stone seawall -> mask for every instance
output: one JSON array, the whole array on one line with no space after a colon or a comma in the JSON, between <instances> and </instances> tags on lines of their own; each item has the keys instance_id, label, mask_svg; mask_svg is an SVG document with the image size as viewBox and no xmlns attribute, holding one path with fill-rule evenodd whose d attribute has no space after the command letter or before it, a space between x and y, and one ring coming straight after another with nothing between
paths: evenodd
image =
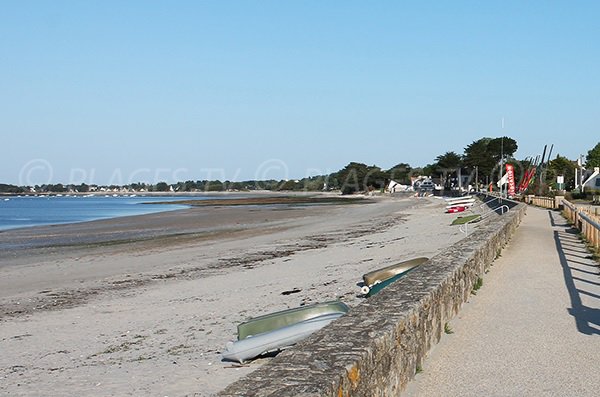
<instances>
[{"instance_id":1,"label":"stone seawall","mask_svg":"<svg viewBox=\"0 0 600 397\"><path fill-rule=\"evenodd\" d=\"M470 295L474 285L488 268L515 231L525 213L526 205L511 202L511 211L481 224L469 237L448 248L375 296L367 299L344 316L316 333L293 348L283 352L263 366L219 393L220 397L246 396L250 397L383 396L398 396L415 374L432 345L438 342L442 336L445 324L453 318Z\"/></svg>"}]
</instances>

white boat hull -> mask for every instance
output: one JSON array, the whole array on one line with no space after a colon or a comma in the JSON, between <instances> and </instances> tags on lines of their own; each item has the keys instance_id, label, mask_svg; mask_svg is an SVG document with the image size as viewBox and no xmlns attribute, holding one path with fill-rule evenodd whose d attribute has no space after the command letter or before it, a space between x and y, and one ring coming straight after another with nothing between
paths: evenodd
<instances>
[{"instance_id":1,"label":"white boat hull","mask_svg":"<svg viewBox=\"0 0 600 397\"><path fill-rule=\"evenodd\" d=\"M304 339L343 315L345 313L331 313L280 328L273 331L255 335L242 340L228 343L226 349L222 354L223 360L236 361L242 363L266 353L281 350L291 346Z\"/></svg>"},{"instance_id":2,"label":"white boat hull","mask_svg":"<svg viewBox=\"0 0 600 397\"><path fill-rule=\"evenodd\" d=\"M457 201L461 201L473 199L473 196L469 196L471 195L467 196L451 197L448 197L444 198L446 202L451 203Z\"/></svg>"},{"instance_id":3,"label":"white boat hull","mask_svg":"<svg viewBox=\"0 0 600 397\"><path fill-rule=\"evenodd\" d=\"M457 202L453 202L446 206L447 210L449 208L462 206L465 207L470 207L474 205L475 201L476 200L465 200L467 201Z\"/></svg>"}]
</instances>

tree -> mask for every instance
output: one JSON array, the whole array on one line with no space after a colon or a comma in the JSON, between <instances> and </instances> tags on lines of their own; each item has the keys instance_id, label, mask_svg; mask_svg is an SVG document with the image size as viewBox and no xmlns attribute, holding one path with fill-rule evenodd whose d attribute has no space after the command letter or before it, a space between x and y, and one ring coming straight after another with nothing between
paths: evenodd
<instances>
[{"instance_id":1,"label":"tree","mask_svg":"<svg viewBox=\"0 0 600 397\"><path fill-rule=\"evenodd\" d=\"M165 192L169 190L169 185L165 182L160 182L156 184L156 189L154 190L161 192Z\"/></svg>"},{"instance_id":2,"label":"tree","mask_svg":"<svg viewBox=\"0 0 600 397\"><path fill-rule=\"evenodd\" d=\"M576 166L575 162L568 159L568 158L558 155L554 160L550 161L546 170L545 180L547 184L558 188L556 178L558 176L564 176L564 186L562 186L563 189L568 190L574 188L574 170Z\"/></svg>"},{"instance_id":3,"label":"tree","mask_svg":"<svg viewBox=\"0 0 600 397\"><path fill-rule=\"evenodd\" d=\"M133 190L138 191L144 190L148 190L148 186L146 183L142 182L139 182L135 183L131 183L129 187Z\"/></svg>"},{"instance_id":4,"label":"tree","mask_svg":"<svg viewBox=\"0 0 600 397\"><path fill-rule=\"evenodd\" d=\"M518 144L513 138L506 137L494 138L485 137L473 142L464 149L463 161L465 166L473 169L477 166L480 179L493 174L495 170L499 165L503 153L505 159L511 159L518 148Z\"/></svg>"},{"instance_id":5,"label":"tree","mask_svg":"<svg viewBox=\"0 0 600 397\"><path fill-rule=\"evenodd\" d=\"M81 185L73 185L72 188L74 190L81 193L90 191L89 190L89 186L87 184L83 183L79 184Z\"/></svg>"},{"instance_id":6,"label":"tree","mask_svg":"<svg viewBox=\"0 0 600 397\"><path fill-rule=\"evenodd\" d=\"M600 141L594 148L589 151L588 152L586 158L586 166L588 169L592 169L594 167L600 167Z\"/></svg>"},{"instance_id":7,"label":"tree","mask_svg":"<svg viewBox=\"0 0 600 397\"><path fill-rule=\"evenodd\" d=\"M327 176L319 175L321 176L316 176L305 178L301 181L304 190L309 191L321 191L329 182Z\"/></svg>"},{"instance_id":8,"label":"tree","mask_svg":"<svg viewBox=\"0 0 600 397\"><path fill-rule=\"evenodd\" d=\"M386 171L388 178L402 184L410 184L410 176L412 169L409 164L405 163L399 163Z\"/></svg>"},{"instance_id":9,"label":"tree","mask_svg":"<svg viewBox=\"0 0 600 397\"><path fill-rule=\"evenodd\" d=\"M443 154L436 157L435 171L442 175L442 181L446 189L452 187L452 180L449 176L449 174L455 174L455 172L458 177L458 172L462 167L462 157L455 152L451 151Z\"/></svg>"},{"instance_id":10,"label":"tree","mask_svg":"<svg viewBox=\"0 0 600 397\"><path fill-rule=\"evenodd\" d=\"M511 158L518 148L517 142L513 139L505 136L503 137L491 139L488 143L487 148L488 155L494 159L496 163L500 162L502 153L504 156L504 158Z\"/></svg>"},{"instance_id":11,"label":"tree","mask_svg":"<svg viewBox=\"0 0 600 397\"><path fill-rule=\"evenodd\" d=\"M384 189L389 179L389 175L380 168L374 165L369 167L368 166L368 171L367 176L365 182L365 186L366 190L380 189Z\"/></svg>"},{"instance_id":12,"label":"tree","mask_svg":"<svg viewBox=\"0 0 600 397\"><path fill-rule=\"evenodd\" d=\"M301 190L301 185L297 182L294 180L290 180L284 181L286 180L282 181L281 182L279 186L278 189L279 190L289 191L294 190Z\"/></svg>"},{"instance_id":13,"label":"tree","mask_svg":"<svg viewBox=\"0 0 600 397\"><path fill-rule=\"evenodd\" d=\"M486 175L491 173L492 170L495 165L488 152L488 145L492 138L482 138L469 144L464 150L463 162L466 167L473 168L478 167L479 171Z\"/></svg>"},{"instance_id":14,"label":"tree","mask_svg":"<svg viewBox=\"0 0 600 397\"><path fill-rule=\"evenodd\" d=\"M204 185L204 190L207 192L218 191L222 191L224 190L223 183L219 180L216 180L212 181L206 181Z\"/></svg>"},{"instance_id":15,"label":"tree","mask_svg":"<svg viewBox=\"0 0 600 397\"><path fill-rule=\"evenodd\" d=\"M0 184L0 192L3 193L22 193L26 190L23 188L18 186L6 184Z\"/></svg>"},{"instance_id":16,"label":"tree","mask_svg":"<svg viewBox=\"0 0 600 397\"><path fill-rule=\"evenodd\" d=\"M437 168L441 170L445 170L449 171L459 169L462 165L462 160L461 156L456 153L452 151L451 152L447 152L442 155L439 155L435 160L437 164Z\"/></svg>"},{"instance_id":17,"label":"tree","mask_svg":"<svg viewBox=\"0 0 600 397\"><path fill-rule=\"evenodd\" d=\"M413 174L416 175L420 175L432 177L436 172L437 168L437 164L428 164L421 169L417 168L415 169Z\"/></svg>"},{"instance_id":18,"label":"tree","mask_svg":"<svg viewBox=\"0 0 600 397\"><path fill-rule=\"evenodd\" d=\"M351 194L360 191L364 191L370 189L380 189L385 186L387 179L387 174L375 165L371 166L362 163L352 162L334 175L334 179L341 190L343 194Z\"/></svg>"}]
</instances>

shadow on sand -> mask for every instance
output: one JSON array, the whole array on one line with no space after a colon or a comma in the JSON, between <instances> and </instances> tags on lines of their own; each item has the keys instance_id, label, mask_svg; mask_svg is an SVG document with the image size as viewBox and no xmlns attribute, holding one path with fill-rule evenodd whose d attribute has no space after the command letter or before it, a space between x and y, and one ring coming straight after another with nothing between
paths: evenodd
<instances>
[{"instance_id":1,"label":"shadow on sand","mask_svg":"<svg viewBox=\"0 0 600 397\"><path fill-rule=\"evenodd\" d=\"M571 307L567 310L575 319L579 332L589 335L600 334L600 330L595 327L600 327L600 283L600 276L598 265L591 260L586 262L570 259L575 258L588 259L584 256L576 255L586 252L584 246L577 238L578 230L563 222L556 222L555 217L562 219L556 212L548 211L551 223L556 228L566 228L561 230L554 230L554 239L562 268L566 286L570 295ZM585 299L588 304L592 303L593 308L583 303Z\"/></svg>"}]
</instances>

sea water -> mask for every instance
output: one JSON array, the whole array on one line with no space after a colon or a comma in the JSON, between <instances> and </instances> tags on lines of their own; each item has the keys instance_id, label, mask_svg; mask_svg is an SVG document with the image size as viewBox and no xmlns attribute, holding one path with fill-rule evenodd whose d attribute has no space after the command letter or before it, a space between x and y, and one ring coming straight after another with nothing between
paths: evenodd
<instances>
[{"instance_id":1,"label":"sea water","mask_svg":"<svg viewBox=\"0 0 600 397\"><path fill-rule=\"evenodd\" d=\"M214 198L205 196L201 197L180 197L106 196L13 196L9 197L0 197L0 230L43 225L72 223L134 215L138 215L187 208L187 206L172 204L159 204L147 205L143 203Z\"/></svg>"}]
</instances>

